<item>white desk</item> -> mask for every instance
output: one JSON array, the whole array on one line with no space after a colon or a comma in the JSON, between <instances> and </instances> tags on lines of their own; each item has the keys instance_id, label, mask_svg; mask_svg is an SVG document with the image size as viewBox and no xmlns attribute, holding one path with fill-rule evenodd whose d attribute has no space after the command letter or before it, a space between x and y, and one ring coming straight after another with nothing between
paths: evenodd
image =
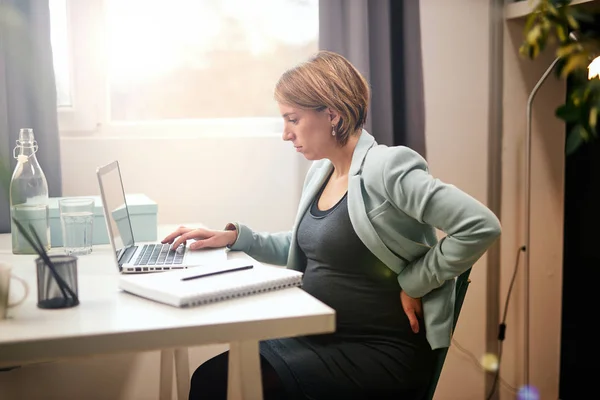
<instances>
[{"instance_id":1,"label":"white desk","mask_svg":"<svg viewBox=\"0 0 600 400\"><path fill-rule=\"evenodd\" d=\"M161 362L161 398L170 398L173 355L177 351L178 387L178 399L186 398L189 382L189 362L187 356L187 347L220 343L230 343L230 367L228 389L228 399L262 399L258 345L259 340L333 332L335 328L335 311L297 288L281 290L189 309L180 309L142 299L120 291L117 287L118 273L111 258L109 246L94 246L93 253L79 258L78 268L80 305L71 309L55 310L37 309L36 280L33 255L13 255L10 250L10 236L3 234L0 238L0 260L14 264L13 272L28 281L32 292L25 303L9 311L9 318L0 322L0 367L38 362L123 352L163 350ZM243 253L229 252L229 258L249 257Z\"/></svg>"}]
</instances>

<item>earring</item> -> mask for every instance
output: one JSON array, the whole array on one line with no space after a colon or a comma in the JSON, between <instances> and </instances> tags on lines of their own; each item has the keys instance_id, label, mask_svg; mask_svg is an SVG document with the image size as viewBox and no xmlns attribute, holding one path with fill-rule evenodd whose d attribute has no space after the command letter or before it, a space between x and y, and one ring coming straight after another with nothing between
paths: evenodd
<instances>
[{"instance_id":1,"label":"earring","mask_svg":"<svg viewBox=\"0 0 600 400\"><path fill-rule=\"evenodd\" d=\"M332 130L331 135L334 136L336 135L336 132L334 127L332 125Z\"/></svg>"}]
</instances>

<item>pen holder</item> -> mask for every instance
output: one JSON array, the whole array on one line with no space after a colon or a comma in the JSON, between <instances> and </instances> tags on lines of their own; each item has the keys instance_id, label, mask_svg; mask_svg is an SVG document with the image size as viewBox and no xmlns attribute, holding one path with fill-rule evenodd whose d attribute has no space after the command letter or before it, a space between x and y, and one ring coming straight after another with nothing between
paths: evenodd
<instances>
[{"instance_id":1,"label":"pen holder","mask_svg":"<svg viewBox=\"0 0 600 400\"><path fill-rule=\"evenodd\" d=\"M57 309L73 307L79 305L78 292L77 257L68 255L57 254L48 256L53 267L48 266L42 257L36 259L37 275L38 302L37 307L44 309Z\"/></svg>"}]
</instances>

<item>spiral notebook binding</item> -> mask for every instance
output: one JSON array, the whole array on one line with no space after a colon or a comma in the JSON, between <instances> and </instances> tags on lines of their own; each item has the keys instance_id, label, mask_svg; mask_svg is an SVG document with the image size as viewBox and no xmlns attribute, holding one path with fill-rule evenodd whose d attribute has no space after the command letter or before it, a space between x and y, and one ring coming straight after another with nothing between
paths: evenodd
<instances>
[{"instance_id":1,"label":"spiral notebook binding","mask_svg":"<svg viewBox=\"0 0 600 400\"><path fill-rule=\"evenodd\" d=\"M182 299L182 307L190 307L209 304L237 298L246 297L252 295L270 292L283 289L301 286L301 276L296 276L262 282L259 287L255 284L235 286L225 290L208 294L199 293ZM273 286L273 282L279 282Z\"/></svg>"}]
</instances>

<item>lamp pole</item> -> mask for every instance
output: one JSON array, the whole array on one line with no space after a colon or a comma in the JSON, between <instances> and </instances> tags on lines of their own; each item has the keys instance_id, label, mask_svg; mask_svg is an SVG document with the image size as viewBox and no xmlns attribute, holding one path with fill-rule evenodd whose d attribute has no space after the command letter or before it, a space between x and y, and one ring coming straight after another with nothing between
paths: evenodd
<instances>
[{"instance_id":1,"label":"lamp pole","mask_svg":"<svg viewBox=\"0 0 600 400\"><path fill-rule=\"evenodd\" d=\"M560 59L556 58L550 65L536 84L530 94L527 103L526 149L526 170L525 185L526 189L525 212L525 239L524 276L525 291L524 298L525 305L524 320L525 318L524 327L525 335L524 358L525 385L529 385L530 336L530 255L531 251L530 247L531 237L531 159L532 125L532 103L538 91L550 74Z\"/></svg>"}]
</instances>

